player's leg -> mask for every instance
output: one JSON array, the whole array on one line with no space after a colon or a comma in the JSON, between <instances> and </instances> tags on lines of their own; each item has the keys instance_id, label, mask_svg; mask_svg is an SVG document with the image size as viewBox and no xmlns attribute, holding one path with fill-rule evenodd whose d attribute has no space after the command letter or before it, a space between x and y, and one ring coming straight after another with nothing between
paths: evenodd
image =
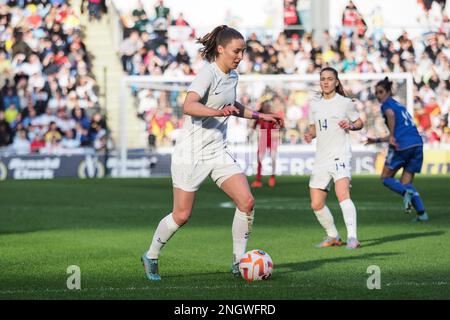
<instances>
[{"instance_id":1,"label":"player's leg","mask_svg":"<svg viewBox=\"0 0 450 320\"><path fill-rule=\"evenodd\" d=\"M252 182L251 187L256 187L254 188L262 187L262 161L265 155L267 148L267 130L263 129L259 130L258 146L257 157L257 173L255 181Z\"/></svg>"},{"instance_id":2,"label":"player's leg","mask_svg":"<svg viewBox=\"0 0 450 320\"><path fill-rule=\"evenodd\" d=\"M413 196L412 192L408 192L408 188L406 184L401 181L402 180L395 179L395 175L400 168L393 170L385 166L382 173L381 178L383 185L385 186L394 192L402 196L403 197L403 201L405 213L410 213L412 204L412 196ZM405 181L408 181L408 177L407 179L405 175ZM403 174L405 174L405 170L403 170Z\"/></svg>"},{"instance_id":3,"label":"player's leg","mask_svg":"<svg viewBox=\"0 0 450 320\"><path fill-rule=\"evenodd\" d=\"M405 162L400 153L395 151L395 149L391 146L390 146L387 154L383 170L381 176L381 180L384 186L390 189L390 190L403 196L405 195L406 189L397 178L395 180L395 176L398 170L404 166Z\"/></svg>"},{"instance_id":4,"label":"player's leg","mask_svg":"<svg viewBox=\"0 0 450 320\"><path fill-rule=\"evenodd\" d=\"M329 189L332 176L328 173L329 165L319 166L316 164L310 177L309 186L310 190L311 206L319 222L326 232L327 236L322 242L316 245L318 248L343 245L334 222L334 219L329 209L326 205L327 196L330 188Z\"/></svg>"},{"instance_id":5,"label":"player's leg","mask_svg":"<svg viewBox=\"0 0 450 320\"><path fill-rule=\"evenodd\" d=\"M271 131L270 144L269 143L270 149L270 153L272 164L272 174L270 178L269 179L269 184L268 182L269 187L274 187L276 183L275 177L276 171L276 162L277 156L278 150L277 152L278 146L278 140L279 136L278 133L278 129L272 129Z\"/></svg>"},{"instance_id":6,"label":"player's leg","mask_svg":"<svg viewBox=\"0 0 450 320\"><path fill-rule=\"evenodd\" d=\"M406 188L407 190L405 197L409 202L411 206L413 206L417 213L417 217L412 220L416 222L428 220L428 216L425 210L423 202L418 192L412 184L414 179L415 173L420 172L423 162L423 152L422 147L415 147L411 152L411 156L404 168L400 181Z\"/></svg>"},{"instance_id":7,"label":"player's leg","mask_svg":"<svg viewBox=\"0 0 450 320\"><path fill-rule=\"evenodd\" d=\"M316 245L316 247L321 248L325 247L338 246L343 245L339 235L334 222L334 219L329 209L326 204L327 195L328 195L327 185L321 188L317 187L311 186L311 182L315 180L317 181L317 176L311 175L310 189L311 207L315 214L317 219L326 232L327 236L322 242Z\"/></svg>"},{"instance_id":8,"label":"player's leg","mask_svg":"<svg viewBox=\"0 0 450 320\"><path fill-rule=\"evenodd\" d=\"M182 155L178 154L172 157L171 171L173 187L173 210L159 222L158 226L155 232L148 252L143 255L142 258L147 276L151 280L159 280L158 267L158 258L161 250L178 229L187 222L191 214L195 198L195 193L198 189L203 181L209 174L211 170L211 166L207 164L187 160Z\"/></svg>"},{"instance_id":9,"label":"player's leg","mask_svg":"<svg viewBox=\"0 0 450 320\"><path fill-rule=\"evenodd\" d=\"M247 243L251 233L254 219L254 199L245 175L241 173L237 173L227 178L220 184L220 188L232 199L236 206L232 227L233 251L233 265L232 270L233 274L238 275L239 271L237 268L240 258L245 254Z\"/></svg>"},{"instance_id":10,"label":"player's leg","mask_svg":"<svg viewBox=\"0 0 450 320\"><path fill-rule=\"evenodd\" d=\"M158 258L162 248L178 229L187 222L191 214L195 198L195 192L188 192L175 187L173 189L173 211L163 218L160 222L155 232L151 246L147 254L149 258L154 259Z\"/></svg>"},{"instance_id":11,"label":"player's leg","mask_svg":"<svg viewBox=\"0 0 450 320\"><path fill-rule=\"evenodd\" d=\"M357 213L356 208L353 202L350 197L350 177L344 177L335 181L335 190L336 196L339 202L346 226L347 232L347 248L351 249L358 248L360 245L357 239Z\"/></svg>"},{"instance_id":12,"label":"player's leg","mask_svg":"<svg viewBox=\"0 0 450 320\"><path fill-rule=\"evenodd\" d=\"M144 265L147 276L149 280L159 280L161 279L158 272L158 259L161 250L164 246L180 227L184 225L188 220L191 214L195 198L195 192L188 192L175 187L173 189L173 211L164 217L159 223L155 232L148 252L142 256L142 261Z\"/></svg>"}]
</instances>

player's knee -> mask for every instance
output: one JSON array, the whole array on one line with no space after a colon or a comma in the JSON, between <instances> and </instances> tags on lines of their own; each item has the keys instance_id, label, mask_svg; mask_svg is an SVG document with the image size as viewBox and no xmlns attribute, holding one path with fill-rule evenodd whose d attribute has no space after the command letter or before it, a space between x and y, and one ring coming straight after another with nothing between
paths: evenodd
<instances>
[{"instance_id":1,"label":"player's knee","mask_svg":"<svg viewBox=\"0 0 450 320\"><path fill-rule=\"evenodd\" d=\"M247 213L252 211L254 207L254 197L250 194L246 196L245 197L238 205L238 209L242 212L246 212Z\"/></svg>"},{"instance_id":2,"label":"player's knee","mask_svg":"<svg viewBox=\"0 0 450 320\"><path fill-rule=\"evenodd\" d=\"M178 211L173 213L173 217L175 222L176 223L180 226L181 226L187 223L189 219L191 212L190 210L178 210Z\"/></svg>"},{"instance_id":3,"label":"player's knee","mask_svg":"<svg viewBox=\"0 0 450 320\"><path fill-rule=\"evenodd\" d=\"M390 179L393 179L390 177L383 177L382 175L381 180L381 181L384 186L388 186Z\"/></svg>"},{"instance_id":4,"label":"player's knee","mask_svg":"<svg viewBox=\"0 0 450 320\"><path fill-rule=\"evenodd\" d=\"M339 203L349 199L351 199L349 194L340 194L335 196L337 197Z\"/></svg>"},{"instance_id":5,"label":"player's knee","mask_svg":"<svg viewBox=\"0 0 450 320\"><path fill-rule=\"evenodd\" d=\"M323 202L313 201L311 203L311 208L313 211L317 211L321 210L324 206L324 203Z\"/></svg>"}]
</instances>

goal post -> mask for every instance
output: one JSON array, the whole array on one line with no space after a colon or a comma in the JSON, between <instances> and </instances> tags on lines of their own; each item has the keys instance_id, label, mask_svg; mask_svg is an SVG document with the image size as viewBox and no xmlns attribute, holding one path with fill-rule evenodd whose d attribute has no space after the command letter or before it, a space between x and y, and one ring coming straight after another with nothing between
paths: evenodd
<instances>
[{"instance_id":1,"label":"goal post","mask_svg":"<svg viewBox=\"0 0 450 320\"><path fill-rule=\"evenodd\" d=\"M128 157L127 134L128 128L127 126L126 107L129 102L127 99L127 92L132 88L136 90L149 89L153 91L160 91L180 93L185 92L194 78L194 76L129 76L122 78L119 95L119 121L118 125L119 135L119 141L115 141L119 153L120 171L119 177L125 177ZM239 102L243 92L255 99L259 99L267 90L280 93L286 92L286 90L297 91L305 93L309 95L313 92L318 90L319 78L319 74L289 75L263 75L259 74L249 75L239 75L239 82L237 90L238 95L237 99ZM341 73L339 77L345 89L353 96L359 94L361 90L367 91L374 88L375 84L379 81L387 77L394 82L394 87L398 88L397 96L406 106L409 112L413 115L413 106L414 102L413 89L413 78L412 73ZM181 104L175 107L181 108Z\"/></svg>"}]
</instances>

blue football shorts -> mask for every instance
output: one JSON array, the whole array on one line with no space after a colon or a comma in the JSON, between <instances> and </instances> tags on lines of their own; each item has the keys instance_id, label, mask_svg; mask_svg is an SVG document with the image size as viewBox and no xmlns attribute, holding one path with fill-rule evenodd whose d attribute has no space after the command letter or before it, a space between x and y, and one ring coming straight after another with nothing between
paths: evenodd
<instances>
[{"instance_id":1,"label":"blue football shorts","mask_svg":"<svg viewBox=\"0 0 450 320\"><path fill-rule=\"evenodd\" d=\"M421 170L423 162L423 146L417 146L406 149L400 151L396 151L393 146L389 146L388 153L385 162L385 166L392 170L398 169L402 167L408 172L413 173L419 173Z\"/></svg>"}]
</instances>

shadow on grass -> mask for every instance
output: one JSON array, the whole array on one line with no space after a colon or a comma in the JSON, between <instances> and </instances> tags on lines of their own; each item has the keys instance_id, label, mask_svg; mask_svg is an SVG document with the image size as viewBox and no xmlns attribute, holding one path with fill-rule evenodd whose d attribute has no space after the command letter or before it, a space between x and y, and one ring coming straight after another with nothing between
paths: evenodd
<instances>
[{"instance_id":1,"label":"shadow on grass","mask_svg":"<svg viewBox=\"0 0 450 320\"><path fill-rule=\"evenodd\" d=\"M434 231L432 232L413 233L401 234L395 235L372 239L366 239L361 241L362 244L364 248L374 246L380 245L386 243L405 240L424 237L436 236L440 236L446 233L443 231Z\"/></svg>"},{"instance_id":2,"label":"shadow on grass","mask_svg":"<svg viewBox=\"0 0 450 320\"><path fill-rule=\"evenodd\" d=\"M279 264L275 264L275 267L277 270L282 269L289 269L280 271L282 274L293 272L300 272L308 271L319 268L326 264L339 263L351 261L357 261L376 258L394 256L400 254L395 252L389 252L385 253L377 253L365 254L357 256L351 256L331 258L325 258L316 260L300 262L287 263ZM230 279L236 279L241 280L241 278L232 276L229 270L224 270L224 271L189 273L181 275L168 275L164 277L172 280L179 278L184 278L185 280L186 276L205 279L206 278L216 279L224 277L230 277Z\"/></svg>"},{"instance_id":3,"label":"shadow on grass","mask_svg":"<svg viewBox=\"0 0 450 320\"><path fill-rule=\"evenodd\" d=\"M316 260L301 262L287 263L275 265L275 268L280 269L288 269L291 271L281 271L282 273L286 273L302 271L309 271L321 267L326 264L339 263L351 261L359 261L369 259L394 256L401 253L390 252L385 253L376 253L366 254L355 256L351 256L331 258L324 258Z\"/></svg>"}]
</instances>

